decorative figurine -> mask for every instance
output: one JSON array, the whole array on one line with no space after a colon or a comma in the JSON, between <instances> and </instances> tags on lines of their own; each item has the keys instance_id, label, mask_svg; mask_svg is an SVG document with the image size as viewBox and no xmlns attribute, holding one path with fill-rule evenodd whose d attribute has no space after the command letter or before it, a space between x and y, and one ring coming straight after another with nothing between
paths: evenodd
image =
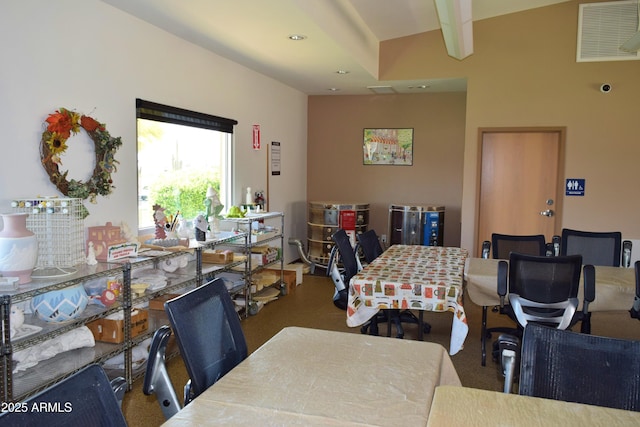
<instances>
[{"instance_id":1,"label":"decorative figurine","mask_svg":"<svg viewBox=\"0 0 640 427\"><path fill-rule=\"evenodd\" d=\"M87 265L95 265L98 263L96 257L94 245L93 241L89 241L88 244L88 250L87 257L86 261Z\"/></svg>"},{"instance_id":2,"label":"decorative figurine","mask_svg":"<svg viewBox=\"0 0 640 427\"><path fill-rule=\"evenodd\" d=\"M162 239L166 238L166 234L165 229L167 222L167 218L164 212L166 209L157 204L153 205L154 214L153 214L155 226L155 235L156 239Z\"/></svg>"},{"instance_id":3,"label":"decorative figurine","mask_svg":"<svg viewBox=\"0 0 640 427\"><path fill-rule=\"evenodd\" d=\"M209 225L209 229L213 236L219 231L219 225L220 213L225 206L221 203L217 192L213 187L209 186L207 190L206 197L204 203L206 207L206 220Z\"/></svg>"}]
</instances>

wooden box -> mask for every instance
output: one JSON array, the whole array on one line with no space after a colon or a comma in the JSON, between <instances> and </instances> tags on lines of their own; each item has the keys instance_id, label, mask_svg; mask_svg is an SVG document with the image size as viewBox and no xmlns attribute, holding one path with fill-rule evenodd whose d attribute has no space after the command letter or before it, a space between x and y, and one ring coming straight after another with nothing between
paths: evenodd
<instances>
[{"instance_id":1,"label":"wooden box","mask_svg":"<svg viewBox=\"0 0 640 427\"><path fill-rule=\"evenodd\" d=\"M166 295L159 296L154 298L149 301L149 306L147 307L151 310L159 310L164 311L164 304L165 302L178 296L180 296L180 294L164 294Z\"/></svg>"},{"instance_id":2,"label":"wooden box","mask_svg":"<svg viewBox=\"0 0 640 427\"><path fill-rule=\"evenodd\" d=\"M228 250L206 250L202 252L202 262L210 264L226 264L234 261L234 255L232 251Z\"/></svg>"},{"instance_id":3,"label":"wooden box","mask_svg":"<svg viewBox=\"0 0 640 427\"><path fill-rule=\"evenodd\" d=\"M296 288L297 284L296 277L296 271L283 270L283 280L286 285L287 294L295 293ZM275 273L279 277L280 273L280 269L267 269L263 270Z\"/></svg>"},{"instance_id":4,"label":"wooden box","mask_svg":"<svg viewBox=\"0 0 640 427\"><path fill-rule=\"evenodd\" d=\"M106 318L102 318L89 323L86 325L93 333L95 340L104 342L115 343L122 343L124 340L124 320L115 320ZM132 313L131 320L131 338L135 337L147 331L149 326L147 310L137 309Z\"/></svg>"}]
</instances>

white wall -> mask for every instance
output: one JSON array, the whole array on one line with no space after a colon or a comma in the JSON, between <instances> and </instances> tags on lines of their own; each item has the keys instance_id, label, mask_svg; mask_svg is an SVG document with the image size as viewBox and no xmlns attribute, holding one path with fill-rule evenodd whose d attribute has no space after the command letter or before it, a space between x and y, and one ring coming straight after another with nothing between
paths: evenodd
<instances>
[{"instance_id":1,"label":"white wall","mask_svg":"<svg viewBox=\"0 0 640 427\"><path fill-rule=\"evenodd\" d=\"M200 48L97 0L21 0L1 3L0 26L3 30L0 46L2 64L0 71L0 212L11 212L10 201L15 198L61 195L49 179L40 163L39 148L45 118L61 106L88 115L106 124L111 136L121 136L123 144L115 156L119 163L117 172L112 175L116 189L107 197L98 197L97 204L84 203L90 212L84 226L102 225L108 221L118 224L123 221L137 229L137 191L135 98L143 99L238 120L235 130L236 146L236 202L241 204L247 185L256 190L267 189L267 144L272 141L282 142L282 175L269 181L269 209L286 213L285 258L287 262L298 257L287 245L288 236L305 236L306 211L298 207L306 205L306 172L307 98L305 94ZM70 177L85 179L72 173L83 168L72 155L62 157L63 169L70 169ZM262 150L254 151L251 147L252 127L259 123L262 133ZM69 139L68 145L87 143L79 134Z\"/></svg>"}]
</instances>

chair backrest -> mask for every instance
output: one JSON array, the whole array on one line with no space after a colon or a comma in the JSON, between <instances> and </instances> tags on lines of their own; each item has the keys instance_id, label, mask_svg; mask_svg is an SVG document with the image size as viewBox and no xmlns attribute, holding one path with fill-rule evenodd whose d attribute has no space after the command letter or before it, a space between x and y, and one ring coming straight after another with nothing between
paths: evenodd
<instances>
[{"instance_id":1,"label":"chair backrest","mask_svg":"<svg viewBox=\"0 0 640 427\"><path fill-rule=\"evenodd\" d=\"M4 412L0 414L0 425L13 426L59 426L63 425L94 426L127 426L126 422L115 393L109 380L102 367L98 365L90 365L48 388L24 401L29 410L23 411ZM34 406L43 410L33 410ZM59 405L58 409L51 405Z\"/></svg>"},{"instance_id":2,"label":"chair backrest","mask_svg":"<svg viewBox=\"0 0 640 427\"><path fill-rule=\"evenodd\" d=\"M165 303L165 308L190 380L192 397L196 397L247 357L248 350L237 312L222 279L218 278Z\"/></svg>"},{"instance_id":3,"label":"chair backrest","mask_svg":"<svg viewBox=\"0 0 640 427\"><path fill-rule=\"evenodd\" d=\"M528 322L543 322L563 329L569 327L572 322L579 303L578 298L578 292L582 267L582 259L581 255L553 257L528 255L512 252L509 258L509 278L508 282L509 298L516 319L523 328Z\"/></svg>"},{"instance_id":4,"label":"chair backrest","mask_svg":"<svg viewBox=\"0 0 640 427\"><path fill-rule=\"evenodd\" d=\"M621 232L590 232L567 229L562 229L561 255L571 255L578 254L582 255L584 264L620 267L621 255Z\"/></svg>"},{"instance_id":5,"label":"chair backrest","mask_svg":"<svg viewBox=\"0 0 640 427\"><path fill-rule=\"evenodd\" d=\"M343 229L340 229L332 235L332 240L334 241L340 255L340 258L343 269L343 279L346 285L348 286L350 280L359 270L355 252L351 244L349 237Z\"/></svg>"},{"instance_id":6,"label":"chair backrest","mask_svg":"<svg viewBox=\"0 0 640 427\"><path fill-rule=\"evenodd\" d=\"M530 323L525 329L523 337L519 386L519 394L525 395L636 411L640 410L640 341L635 341L596 336L554 329Z\"/></svg>"},{"instance_id":7,"label":"chair backrest","mask_svg":"<svg viewBox=\"0 0 640 427\"><path fill-rule=\"evenodd\" d=\"M546 247L545 236L541 234L537 235L509 235L494 233L492 235L493 258L498 259L509 259L509 254L512 252L516 252L531 255L544 256L546 252Z\"/></svg>"},{"instance_id":8,"label":"chair backrest","mask_svg":"<svg viewBox=\"0 0 640 427\"><path fill-rule=\"evenodd\" d=\"M378 256L382 254L384 250L381 245L378 237L374 229L370 229L366 231L357 235L358 242L367 263L373 262Z\"/></svg>"}]
</instances>

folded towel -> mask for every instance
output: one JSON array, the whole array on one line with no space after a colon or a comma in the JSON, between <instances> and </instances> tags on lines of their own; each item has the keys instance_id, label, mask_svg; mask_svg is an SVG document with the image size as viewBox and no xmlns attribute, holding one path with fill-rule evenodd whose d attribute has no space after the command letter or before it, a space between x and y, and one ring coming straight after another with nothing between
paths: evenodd
<instances>
[{"instance_id":1,"label":"folded towel","mask_svg":"<svg viewBox=\"0 0 640 427\"><path fill-rule=\"evenodd\" d=\"M13 373L23 371L33 366L37 365L39 361L47 360L62 352L85 347L94 347L95 343L94 336L87 326L83 326L65 333L59 336L14 353L13 356L14 366Z\"/></svg>"}]
</instances>

